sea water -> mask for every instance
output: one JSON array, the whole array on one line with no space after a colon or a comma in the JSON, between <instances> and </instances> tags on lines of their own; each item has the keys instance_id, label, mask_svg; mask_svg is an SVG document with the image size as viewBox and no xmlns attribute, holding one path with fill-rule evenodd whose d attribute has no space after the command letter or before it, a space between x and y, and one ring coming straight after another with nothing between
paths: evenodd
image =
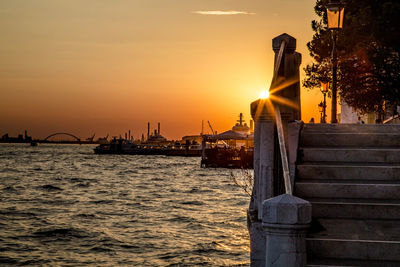
<instances>
[{"instance_id":1,"label":"sea water","mask_svg":"<svg viewBox=\"0 0 400 267\"><path fill-rule=\"evenodd\" d=\"M32 147L27 144L0 144L0 266L26 265L33 266L174 266L233 266L249 264L249 239L246 224L246 211L250 198L232 182L230 169L200 169L200 158L122 155L94 155L92 145L43 145Z\"/></svg>"}]
</instances>

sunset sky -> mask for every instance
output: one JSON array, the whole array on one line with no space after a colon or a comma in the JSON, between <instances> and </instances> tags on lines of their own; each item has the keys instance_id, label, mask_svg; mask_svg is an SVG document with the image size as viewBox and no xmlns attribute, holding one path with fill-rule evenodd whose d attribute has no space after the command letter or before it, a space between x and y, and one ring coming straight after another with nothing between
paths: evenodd
<instances>
[{"instance_id":1,"label":"sunset sky","mask_svg":"<svg viewBox=\"0 0 400 267\"><path fill-rule=\"evenodd\" d=\"M1 0L0 12L0 135L7 133L13 136L27 129L29 134L36 138L42 138L54 132L70 132L84 139L96 132L96 137L122 134L131 129L136 139L147 130L147 121L151 122L153 130L161 122L161 134L170 139L177 139L185 135L200 134L202 120L209 120L218 132L229 130L238 118L239 113L243 112L247 123L250 118L250 103L258 98L260 92L268 88L272 78L273 64L272 38L286 32L297 39L297 51L303 54L303 65L312 62L305 45L312 38L311 21L315 17L313 9L315 1L308 0L58 0ZM302 119L307 122L313 117L319 121L318 104L323 96L318 90L310 91L302 89Z\"/></svg>"}]
</instances>

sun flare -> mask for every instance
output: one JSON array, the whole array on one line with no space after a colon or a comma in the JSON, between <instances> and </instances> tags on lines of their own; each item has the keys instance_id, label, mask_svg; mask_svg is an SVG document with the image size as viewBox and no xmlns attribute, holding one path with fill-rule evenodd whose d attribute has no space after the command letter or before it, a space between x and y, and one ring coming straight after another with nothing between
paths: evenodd
<instances>
[{"instance_id":1,"label":"sun flare","mask_svg":"<svg viewBox=\"0 0 400 267\"><path fill-rule=\"evenodd\" d=\"M260 92L259 97L261 99L268 99L270 95L268 91L267 90L263 90L265 91Z\"/></svg>"}]
</instances>

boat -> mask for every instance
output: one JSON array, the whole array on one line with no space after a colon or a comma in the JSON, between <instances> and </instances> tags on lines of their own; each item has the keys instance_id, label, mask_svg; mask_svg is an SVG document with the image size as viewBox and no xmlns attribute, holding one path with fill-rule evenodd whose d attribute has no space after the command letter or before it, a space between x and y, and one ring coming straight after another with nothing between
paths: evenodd
<instances>
[{"instance_id":1,"label":"boat","mask_svg":"<svg viewBox=\"0 0 400 267\"><path fill-rule=\"evenodd\" d=\"M121 154L130 150L131 150L136 147L135 146L134 144L125 139L119 138L114 137L109 143L103 143L96 147L94 149L95 154Z\"/></svg>"},{"instance_id":2,"label":"boat","mask_svg":"<svg viewBox=\"0 0 400 267\"><path fill-rule=\"evenodd\" d=\"M253 168L254 144L253 121L250 122L250 128L243 120L243 114L240 113L238 122L233 126L231 130L218 134L210 135L204 135L203 140L203 147L201 165L202 167L227 168L238 168L249 169Z\"/></svg>"},{"instance_id":3,"label":"boat","mask_svg":"<svg viewBox=\"0 0 400 267\"><path fill-rule=\"evenodd\" d=\"M198 144L189 143L181 144L176 142L172 144L166 145L163 143L147 143L147 142L136 144L131 140L128 140L120 138L114 138L107 144L101 144L94 149L95 154L119 154L142 155L160 155L171 156L200 157L202 152L202 146Z\"/></svg>"}]
</instances>

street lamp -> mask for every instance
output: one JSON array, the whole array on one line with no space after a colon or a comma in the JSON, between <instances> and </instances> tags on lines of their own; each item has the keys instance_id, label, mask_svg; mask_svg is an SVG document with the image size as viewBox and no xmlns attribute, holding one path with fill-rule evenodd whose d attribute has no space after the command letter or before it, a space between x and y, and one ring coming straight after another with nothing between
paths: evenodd
<instances>
[{"instance_id":1,"label":"street lamp","mask_svg":"<svg viewBox=\"0 0 400 267\"><path fill-rule=\"evenodd\" d=\"M323 103L322 108L323 106L323 111L322 109L323 115L321 121L321 123L326 123L326 95L329 89L329 82L321 82L321 91L324 97Z\"/></svg>"},{"instance_id":2,"label":"street lamp","mask_svg":"<svg viewBox=\"0 0 400 267\"><path fill-rule=\"evenodd\" d=\"M331 123L337 123L336 113L337 99L337 51L336 47L337 35L337 30L341 29L343 26L344 9L344 5L337 0L330 0L328 4L326 5L327 11L328 24L328 28L332 30L333 34L333 38L332 61L332 104L331 119Z\"/></svg>"}]
</instances>

